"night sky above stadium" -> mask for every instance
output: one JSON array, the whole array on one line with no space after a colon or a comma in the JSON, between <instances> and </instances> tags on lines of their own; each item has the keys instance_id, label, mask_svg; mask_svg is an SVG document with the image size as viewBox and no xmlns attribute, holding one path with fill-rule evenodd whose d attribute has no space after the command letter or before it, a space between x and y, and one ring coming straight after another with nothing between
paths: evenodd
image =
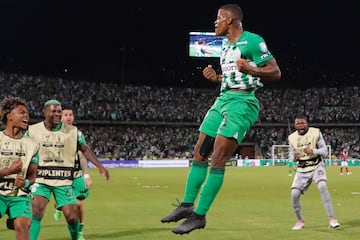
<instances>
[{"instance_id":1,"label":"night sky above stadium","mask_svg":"<svg viewBox=\"0 0 360 240\"><path fill-rule=\"evenodd\" d=\"M51 0L45 1L24 1L2 0L0 4L1 37L0 58L2 65L29 65L52 69L84 70L97 68L104 71L116 68L122 69L124 60L127 66L144 66L143 71L150 71L158 65L174 69L185 62L193 62L188 56L188 32L193 31L213 31L218 7L230 1L192 1L188 4L184 1L171 1L158 3L153 1L70 1L66 0L60 1ZM246 1L233 1L240 4L244 12L243 29L258 33L264 37L270 49L277 59L280 66L304 68L316 65L323 71L346 71L358 73L359 42L357 8L354 1L326 1L321 5L315 1L263 1L250 0Z\"/></svg>"}]
</instances>

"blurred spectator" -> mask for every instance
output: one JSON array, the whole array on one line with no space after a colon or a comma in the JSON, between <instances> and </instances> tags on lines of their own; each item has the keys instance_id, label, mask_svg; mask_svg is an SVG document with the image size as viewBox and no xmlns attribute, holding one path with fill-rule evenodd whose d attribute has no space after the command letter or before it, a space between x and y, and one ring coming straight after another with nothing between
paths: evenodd
<instances>
[{"instance_id":1,"label":"blurred spectator","mask_svg":"<svg viewBox=\"0 0 360 240\"><path fill-rule=\"evenodd\" d=\"M92 147L98 156L102 158L121 159L142 159L145 155L149 159L154 158L187 158L192 155L192 147L197 139L199 123L212 103L216 94L217 89L175 88L163 88L148 86L133 86L129 85L122 87L115 83L92 82L35 76L13 73L0 72L0 96L18 96L24 98L29 104L30 116L33 121L39 121L42 117L42 103L48 99L58 98L64 104L73 106L77 109L76 117ZM261 104L261 109L258 122L247 134L244 141L258 143L262 158L271 158L271 146L275 144L286 144L286 137L289 131L287 125L288 119L293 119L292 113L307 115L311 123L328 123L330 127L320 127L322 131L326 142L331 145L332 153L338 156L342 148L348 147L350 156L355 158L360 156L359 132L357 127L350 123L360 123L360 103L359 88L356 84L338 85L333 87L289 88L262 88L256 92ZM330 79L334 83L343 76L322 76ZM346 74L347 79L351 78L356 82L355 76ZM349 123L345 126L336 126L336 123ZM66 94L75 90L77 94ZM52 91L54 85L60 88ZM91 91L94 95L87 95Z\"/></svg>"}]
</instances>

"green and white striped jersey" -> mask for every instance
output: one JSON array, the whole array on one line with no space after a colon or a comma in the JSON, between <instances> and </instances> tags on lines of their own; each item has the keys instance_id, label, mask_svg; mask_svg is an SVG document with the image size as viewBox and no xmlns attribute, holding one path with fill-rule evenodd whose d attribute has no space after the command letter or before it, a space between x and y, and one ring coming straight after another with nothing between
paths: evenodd
<instances>
[{"instance_id":1,"label":"green and white striped jersey","mask_svg":"<svg viewBox=\"0 0 360 240\"><path fill-rule=\"evenodd\" d=\"M224 39L222 45L222 51L220 61L222 71L222 75L221 92L226 91L232 88L246 89L253 88L257 89L263 87L259 77L254 76L240 72L239 72L235 61L241 58L247 59L251 65L260 67L270 60L273 59L273 55L269 51L263 38L257 34L246 31L244 31L241 36L237 41L232 44L230 44L227 38Z\"/></svg>"}]
</instances>

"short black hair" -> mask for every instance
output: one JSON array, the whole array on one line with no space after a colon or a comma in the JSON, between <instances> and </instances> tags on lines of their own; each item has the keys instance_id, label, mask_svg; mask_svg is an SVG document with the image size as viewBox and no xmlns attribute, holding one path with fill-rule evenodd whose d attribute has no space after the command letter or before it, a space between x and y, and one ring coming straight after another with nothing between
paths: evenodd
<instances>
[{"instance_id":1,"label":"short black hair","mask_svg":"<svg viewBox=\"0 0 360 240\"><path fill-rule=\"evenodd\" d=\"M75 112L73 107L71 105L65 104L63 105L62 106L62 110L73 110L71 111Z\"/></svg>"},{"instance_id":2,"label":"short black hair","mask_svg":"<svg viewBox=\"0 0 360 240\"><path fill-rule=\"evenodd\" d=\"M230 12L232 15L232 17L237 18L241 21L243 20L243 12L240 6L236 4L227 4L222 6L221 5L220 9L223 9Z\"/></svg>"},{"instance_id":3,"label":"short black hair","mask_svg":"<svg viewBox=\"0 0 360 240\"><path fill-rule=\"evenodd\" d=\"M307 121L308 120L307 116L302 114L297 114L299 115L296 115L295 119L305 119Z\"/></svg>"}]
</instances>

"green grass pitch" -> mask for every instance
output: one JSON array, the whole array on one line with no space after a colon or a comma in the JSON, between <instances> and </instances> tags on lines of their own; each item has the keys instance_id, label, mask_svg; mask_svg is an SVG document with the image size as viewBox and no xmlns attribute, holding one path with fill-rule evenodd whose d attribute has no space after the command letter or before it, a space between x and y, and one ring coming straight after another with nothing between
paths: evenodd
<instances>
[{"instance_id":1,"label":"green grass pitch","mask_svg":"<svg viewBox=\"0 0 360 240\"><path fill-rule=\"evenodd\" d=\"M296 221L291 207L290 196L290 185L293 178L288 176L288 170L286 166L276 167L227 167L224 184L207 216L207 224L205 229L197 230L182 236L173 234L171 230L177 223L161 223L160 219L174 209L171 203L176 203L176 198L182 199L188 168L136 168L110 169L111 178L108 183L98 173L97 169L90 169L94 184L90 192L90 197L85 201L86 217L84 233L87 240L143 240L202 239L211 240L216 239L271 240L275 239L288 240L314 239L319 240L344 240L359 239L360 227L360 168L351 167L352 175L339 176L339 167L327 167L328 185L333 202L335 215L341 224L340 228L334 229L328 228L328 219L315 184L311 186L308 192L301 198L303 206L303 213L306 223L305 228L299 231L290 230ZM53 201L46 208L46 214L42 222L42 227L39 240L60 240L69 239L69 234L63 216L61 221L57 222L53 221ZM0 221L0 240L15 239L14 232L6 229L4 216Z\"/></svg>"}]
</instances>

